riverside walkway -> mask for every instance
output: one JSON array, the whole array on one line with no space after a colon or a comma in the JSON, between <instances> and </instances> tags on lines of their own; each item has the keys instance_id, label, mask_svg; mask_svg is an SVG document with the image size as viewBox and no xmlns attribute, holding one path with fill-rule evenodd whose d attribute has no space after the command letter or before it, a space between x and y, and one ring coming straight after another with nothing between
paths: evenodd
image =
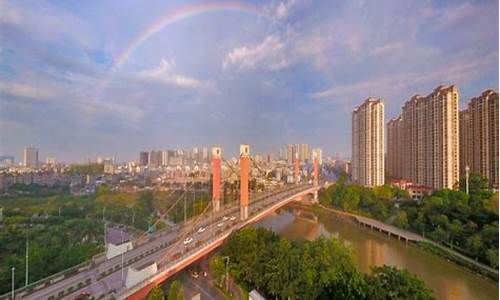
<instances>
[{"instance_id":1,"label":"riverside walkway","mask_svg":"<svg viewBox=\"0 0 500 300\"><path fill-rule=\"evenodd\" d=\"M450 248L428 239L418 234L394 226L374 219L331 208L319 204L321 208L339 215L345 216L366 227L386 233L390 236L392 235L408 242L423 242L431 245L445 252L459 260L493 275L498 279L499 271L479 262L456 251Z\"/></svg>"}]
</instances>

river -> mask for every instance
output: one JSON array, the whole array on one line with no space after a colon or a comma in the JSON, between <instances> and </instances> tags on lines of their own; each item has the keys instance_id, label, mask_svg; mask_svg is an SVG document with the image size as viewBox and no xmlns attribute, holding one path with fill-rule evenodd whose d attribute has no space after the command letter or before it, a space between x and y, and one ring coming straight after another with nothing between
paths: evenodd
<instances>
[{"instance_id":1,"label":"river","mask_svg":"<svg viewBox=\"0 0 500 300\"><path fill-rule=\"evenodd\" d=\"M272 230L281 235L291 239L300 239L313 240L321 236L336 236L353 248L356 264L361 271L368 272L371 266L384 264L406 269L422 278L438 299L454 300L471 299L477 300L488 299L498 299L498 286L493 281L480 277L457 265L444 259L398 240L381 233L359 226L352 222L329 212L314 213L306 209L292 207L282 209L259 222L255 226L261 226Z\"/></svg>"}]
</instances>

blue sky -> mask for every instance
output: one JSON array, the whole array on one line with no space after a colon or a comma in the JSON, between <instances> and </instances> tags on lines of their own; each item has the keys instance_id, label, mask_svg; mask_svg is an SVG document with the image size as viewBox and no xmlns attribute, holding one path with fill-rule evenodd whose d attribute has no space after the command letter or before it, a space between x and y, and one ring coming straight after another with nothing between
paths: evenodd
<instances>
[{"instance_id":1,"label":"blue sky","mask_svg":"<svg viewBox=\"0 0 500 300\"><path fill-rule=\"evenodd\" d=\"M62 160L81 160L98 156L115 156L120 160L136 159L140 150L219 144L229 154L235 154L240 143L250 143L252 153L272 151L287 143L306 143L323 148L324 153L350 155L350 111L369 96L380 97L385 101L386 121L399 114L402 104L414 94L429 94L438 84L458 84L461 95L461 107L470 98L489 88L498 90L498 1L328 1L298 0L245 2L254 11L218 10L193 15L169 24L138 46L120 66L116 65L120 56L134 40L163 17L190 5L208 5L214 2L196 1L0 1L0 154L14 154L18 160L25 145L36 145L41 157L54 156Z\"/></svg>"}]
</instances>

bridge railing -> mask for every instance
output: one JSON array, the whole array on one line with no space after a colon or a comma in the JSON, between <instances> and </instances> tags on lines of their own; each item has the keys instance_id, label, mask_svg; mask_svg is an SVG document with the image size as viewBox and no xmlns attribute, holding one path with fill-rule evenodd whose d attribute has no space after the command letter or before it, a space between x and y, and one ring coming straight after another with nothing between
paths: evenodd
<instances>
[{"instance_id":1,"label":"bridge railing","mask_svg":"<svg viewBox=\"0 0 500 300\"><path fill-rule=\"evenodd\" d=\"M162 266L158 269L157 274L138 283L127 289L121 293L119 298L131 295L142 289L146 285L151 283L153 277L164 272L168 272L173 266L180 264L184 260L192 256L201 251L206 247L220 239L230 234L234 231L240 229L244 225L242 222L224 230L220 232L216 233L208 239L204 241L196 246L191 248L187 251L183 253L178 257L170 261ZM292 195L299 191L305 190L312 187L311 185L305 184L303 185L297 186L290 189L285 193L284 193L287 197ZM271 203L275 203L281 201L278 199L274 199ZM269 199L269 195L263 198L262 200ZM282 193L275 193L278 194L284 194Z\"/></svg>"}]
</instances>

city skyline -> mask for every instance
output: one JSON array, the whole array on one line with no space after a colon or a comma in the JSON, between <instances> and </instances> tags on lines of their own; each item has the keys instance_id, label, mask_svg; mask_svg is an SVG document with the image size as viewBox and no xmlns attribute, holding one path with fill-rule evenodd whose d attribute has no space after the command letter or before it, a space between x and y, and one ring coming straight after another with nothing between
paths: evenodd
<instances>
[{"instance_id":1,"label":"city skyline","mask_svg":"<svg viewBox=\"0 0 500 300\"><path fill-rule=\"evenodd\" d=\"M469 100L488 89L498 90L498 28L490 25L498 20L498 2L389 2L378 4L351 2L306 1L248 2L230 1L152 3L139 7L129 2L117 7L101 2L72 3L43 2L29 3L5 1L1 4L0 99L0 155L15 155L18 161L26 145L36 145L42 157L51 156L63 161L78 161L87 157L116 156L123 160L134 160L141 149L161 149L171 147L191 148L196 145L220 145L229 154L237 154L237 144L252 144L253 153L275 152L285 144L299 142L322 148L325 153L340 153L345 157L351 153L350 113L356 104L370 96L384 99L387 120L397 115L406 100L415 94L424 94L438 85L457 85L460 92L460 109L464 108ZM360 8L367 13L359 15Z\"/></svg>"}]
</instances>

